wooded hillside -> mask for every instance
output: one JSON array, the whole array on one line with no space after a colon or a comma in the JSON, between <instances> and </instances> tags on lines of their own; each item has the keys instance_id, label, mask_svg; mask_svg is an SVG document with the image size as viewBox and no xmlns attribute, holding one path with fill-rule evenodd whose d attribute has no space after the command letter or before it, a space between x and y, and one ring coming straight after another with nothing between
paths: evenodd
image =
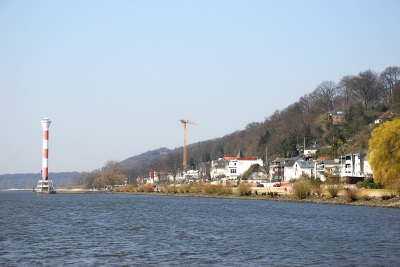
<instances>
[{"instance_id":1,"label":"wooded hillside","mask_svg":"<svg viewBox=\"0 0 400 267\"><path fill-rule=\"evenodd\" d=\"M292 157L298 155L300 150L316 142L325 146L318 151L319 155L325 156L329 159L356 149L363 149L367 148L371 132L375 126L374 121L386 111L397 116L400 112L400 67L388 67L381 74L371 70L363 71L356 75L346 75L339 81L324 81L317 85L314 91L301 97L298 101L281 110L276 110L262 122L252 122L247 125L244 130L234 132L222 137L193 144L187 147L189 168L195 168L197 163L213 160L226 156L235 156L240 148L247 157L260 157L264 159L268 148L268 162L278 157ZM125 165L127 174L147 176L151 168L157 169L162 168L170 170L174 168L181 168L177 159L175 164L172 157L179 157L182 152L181 147L150 161L131 166ZM344 118L342 122L334 123L330 115L332 110L337 107L343 111Z\"/></svg>"}]
</instances>

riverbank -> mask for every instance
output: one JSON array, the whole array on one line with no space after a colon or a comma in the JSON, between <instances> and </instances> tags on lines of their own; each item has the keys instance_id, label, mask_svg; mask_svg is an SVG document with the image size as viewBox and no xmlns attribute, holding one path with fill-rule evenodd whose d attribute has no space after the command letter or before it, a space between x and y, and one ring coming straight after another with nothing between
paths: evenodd
<instances>
[{"instance_id":1,"label":"riverbank","mask_svg":"<svg viewBox=\"0 0 400 267\"><path fill-rule=\"evenodd\" d=\"M74 189L60 189L56 190L55 194L135 194L139 195L162 196L187 197L208 198L225 198L229 199L252 200L279 201L304 203L327 204L341 205L362 206L378 207L385 208L395 208L400 209L400 197L389 197L389 194L383 190L360 190L359 196L356 200L352 201L348 199L343 195L340 194L334 198L330 197L326 194L322 196L310 195L303 199L298 199L289 192L285 193L284 190L279 188L278 190L274 191L272 195L268 194L262 190L258 190L257 195L253 189L252 194L247 196L239 196L234 192L230 194L208 194L201 192L194 193L166 192L138 192L134 191L128 192L118 192L106 190L96 190Z\"/></svg>"},{"instance_id":2,"label":"riverbank","mask_svg":"<svg viewBox=\"0 0 400 267\"><path fill-rule=\"evenodd\" d=\"M164 196L187 197L215 198L239 199L242 200L257 200L274 201L295 202L304 203L327 204L342 205L361 206L365 206L387 208L395 208L400 209L400 198L394 197L389 199L385 199L381 197L374 196L368 197L365 196L361 199L356 200L352 201L347 200L344 196L340 196L333 198L326 196L308 196L304 199L298 199L290 194L280 194L272 196L266 195L254 194L250 196L239 196L235 194L223 195L219 195L199 193L177 193L145 192L126 192L123 194L136 194L143 195ZM123 193L122 191L117 193Z\"/></svg>"}]
</instances>

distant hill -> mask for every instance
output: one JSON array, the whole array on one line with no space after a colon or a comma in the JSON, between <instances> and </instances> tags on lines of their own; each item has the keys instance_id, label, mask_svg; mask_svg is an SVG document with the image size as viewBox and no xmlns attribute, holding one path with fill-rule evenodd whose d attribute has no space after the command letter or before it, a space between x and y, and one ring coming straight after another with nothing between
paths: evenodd
<instances>
[{"instance_id":1,"label":"distant hill","mask_svg":"<svg viewBox=\"0 0 400 267\"><path fill-rule=\"evenodd\" d=\"M20 189L31 189L36 187L38 180L42 179L41 174L39 173L22 173L18 174L4 174L0 175L0 190L15 188ZM65 172L53 173L49 172L49 179L53 181L56 187L63 186L68 184L72 176L79 172Z\"/></svg>"}]
</instances>

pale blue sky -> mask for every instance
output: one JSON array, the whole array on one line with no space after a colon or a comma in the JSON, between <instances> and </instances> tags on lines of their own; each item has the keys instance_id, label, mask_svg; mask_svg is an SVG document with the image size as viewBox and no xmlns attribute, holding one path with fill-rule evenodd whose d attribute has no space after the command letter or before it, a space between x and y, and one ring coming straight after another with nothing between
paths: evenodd
<instances>
[{"instance_id":1,"label":"pale blue sky","mask_svg":"<svg viewBox=\"0 0 400 267\"><path fill-rule=\"evenodd\" d=\"M187 135L188 144L220 137L244 128L249 122L261 122L277 109L281 110L316 88L319 83L328 80L338 82L344 75L354 75L369 69L381 73L387 66L400 66L400 1L266 1L70 1L0 1L0 173L41 172L42 131L40 120L46 116L51 120L49 167L50 172L73 171L90 171L101 166L109 159L123 160L131 156L162 147L173 148L183 145L181 118L199 122L197 126L189 125Z\"/></svg>"}]
</instances>

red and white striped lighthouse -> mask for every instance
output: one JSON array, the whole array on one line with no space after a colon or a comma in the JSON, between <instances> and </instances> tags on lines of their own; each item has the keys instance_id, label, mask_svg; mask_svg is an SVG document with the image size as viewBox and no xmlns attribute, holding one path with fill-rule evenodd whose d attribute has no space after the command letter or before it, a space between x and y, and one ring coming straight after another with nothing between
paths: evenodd
<instances>
[{"instance_id":1,"label":"red and white striped lighthouse","mask_svg":"<svg viewBox=\"0 0 400 267\"><path fill-rule=\"evenodd\" d=\"M51 121L47 118L45 118L41 120L41 122L43 130L43 145L42 164L42 180L48 180L48 166L49 146L49 128Z\"/></svg>"}]
</instances>

